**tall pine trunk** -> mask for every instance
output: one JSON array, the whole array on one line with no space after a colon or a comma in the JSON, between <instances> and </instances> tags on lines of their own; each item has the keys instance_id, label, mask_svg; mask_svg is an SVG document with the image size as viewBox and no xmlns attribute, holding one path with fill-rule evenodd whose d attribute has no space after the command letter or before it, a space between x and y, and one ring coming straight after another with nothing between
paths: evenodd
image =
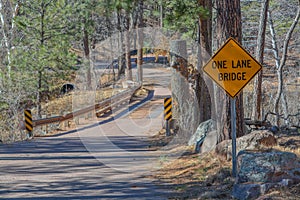
<instances>
[{"instance_id":1,"label":"tall pine trunk","mask_svg":"<svg viewBox=\"0 0 300 200\"><path fill-rule=\"evenodd\" d=\"M213 94L213 91L208 90L213 88L212 85L213 84L211 80L204 80L203 73L201 69L205 62L204 58L206 53L210 55L211 57L212 49L212 1L210 0L199 0L198 4L209 11L209 16L205 17L199 16L199 36L198 40L199 44L198 59L198 64L197 69L202 74L196 78L198 78L196 86L196 93L198 101L199 107L201 113L200 118L200 122L206 121L207 120L211 118L212 110L213 107L211 99L210 94ZM202 51L205 50L205 52Z\"/></svg>"},{"instance_id":2,"label":"tall pine trunk","mask_svg":"<svg viewBox=\"0 0 300 200\"><path fill-rule=\"evenodd\" d=\"M137 28L137 49L137 76L138 80L137 81L141 83L143 82L143 72L142 68L143 58L143 29L142 31L143 23L143 0L139 0L138 4L138 8L137 13L138 11Z\"/></svg>"},{"instance_id":3,"label":"tall pine trunk","mask_svg":"<svg viewBox=\"0 0 300 200\"><path fill-rule=\"evenodd\" d=\"M120 8L117 12L117 28L119 36L118 47L119 52L118 63L118 75L117 77L118 81L121 77L121 75L125 73L125 69L124 60L126 59L125 56L124 51L125 53L125 46L123 42L124 40L124 36L122 32L122 25L121 27L122 17L121 11Z\"/></svg>"},{"instance_id":4,"label":"tall pine trunk","mask_svg":"<svg viewBox=\"0 0 300 200\"><path fill-rule=\"evenodd\" d=\"M217 45L219 49L229 37L236 39L240 44L242 39L241 18L240 0L220 0L216 1L217 13ZM219 144L222 140L231 139L231 127L230 122L231 118L230 105L230 98L223 90L218 87L215 87L215 93L216 113L220 113L216 116L217 118L218 142ZM243 108L243 96L242 91L236 98L236 129L237 137L244 135L243 124L244 113Z\"/></svg>"},{"instance_id":5,"label":"tall pine trunk","mask_svg":"<svg viewBox=\"0 0 300 200\"><path fill-rule=\"evenodd\" d=\"M125 15L126 25L126 29L124 37L125 37L125 49L126 65L126 70L125 72L127 81L128 80L132 80L132 69L131 62L130 45L130 20L129 13L130 12L126 11L126 17Z\"/></svg>"},{"instance_id":6,"label":"tall pine trunk","mask_svg":"<svg viewBox=\"0 0 300 200\"><path fill-rule=\"evenodd\" d=\"M83 39L84 55L84 64L86 68L87 82L87 89L90 90L92 89L92 85L91 64L90 55L89 40L89 36L87 31L85 27L84 26L83 35Z\"/></svg>"}]
</instances>

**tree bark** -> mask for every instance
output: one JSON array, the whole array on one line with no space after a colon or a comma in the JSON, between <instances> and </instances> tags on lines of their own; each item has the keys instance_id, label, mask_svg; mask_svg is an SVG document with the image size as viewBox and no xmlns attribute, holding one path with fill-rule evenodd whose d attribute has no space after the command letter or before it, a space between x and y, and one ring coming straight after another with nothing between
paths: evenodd
<instances>
[{"instance_id":1,"label":"tree bark","mask_svg":"<svg viewBox=\"0 0 300 200\"><path fill-rule=\"evenodd\" d=\"M300 15L300 0L299 2L298 9L296 15L292 24L286 35L283 46L283 50L281 59L280 60L280 64L277 70L278 82L277 94L275 100L275 108L274 110L277 115L276 116L276 122L278 127L280 127L280 123L279 106L279 102L284 89L283 82L283 69L285 65L287 57L288 47L289 42L291 38L292 34L295 29L295 28L299 21Z\"/></svg>"},{"instance_id":2,"label":"tree bark","mask_svg":"<svg viewBox=\"0 0 300 200\"><path fill-rule=\"evenodd\" d=\"M37 114L38 118L41 118L42 116L41 112L42 110L41 111L42 107L41 108L42 100L42 77L43 75L41 70L39 70L38 73L38 81L37 90L38 88L37 95Z\"/></svg>"},{"instance_id":3,"label":"tree bark","mask_svg":"<svg viewBox=\"0 0 300 200\"><path fill-rule=\"evenodd\" d=\"M233 1L225 0L216 0L217 14L217 46L221 47L226 40L231 37L235 39L241 43L242 36L241 23L241 15L240 0L231 0ZM230 97L225 94L225 92L218 87L215 87L216 107L216 113L220 113L216 116L217 120L218 144L222 141L227 139L231 139L231 131L230 118L231 114L230 109ZM244 113L243 110L243 96L242 91L236 98L236 120L237 118L236 129L237 137L244 135L243 124Z\"/></svg>"},{"instance_id":4,"label":"tree bark","mask_svg":"<svg viewBox=\"0 0 300 200\"><path fill-rule=\"evenodd\" d=\"M138 10L137 29L137 50L137 79L138 79L137 81L141 83L143 82L143 71L142 67L143 61L143 29L142 31L143 23L143 0L139 0L138 5Z\"/></svg>"},{"instance_id":5,"label":"tree bark","mask_svg":"<svg viewBox=\"0 0 300 200\"><path fill-rule=\"evenodd\" d=\"M205 80L201 69L204 64L204 54L209 54L210 57L212 53L212 0L199 0L199 6L201 6L209 11L209 15L206 19L199 15L199 36L198 40L199 44L198 59L198 64L197 68L201 75L197 77L198 79L196 82L196 94L198 101L200 112L200 122L203 122L211 118L212 116L213 100L212 102L210 94L213 94L212 87L213 84L211 79ZM204 53L202 49L206 50Z\"/></svg>"},{"instance_id":6,"label":"tree bark","mask_svg":"<svg viewBox=\"0 0 300 200\"><path fill-rule=\"evenodd\" d=\"M118 10L117 13L117 28L119 36L118 47L119 52L118 63L118 74L117 79L120 79L122 74L124 74L125 70L125 66L123 62L125 59L125 54L124 56L125 49L125 45L123 44L123 40L124 38L122 32L121 21L122 19L121 10Z\"/></svg>"},{"instance_id":7,"label":"tree bark","mask_svg":"<svg viewBox=\"0 0 300 200\"><path fill-rule=\"evenodd\" d=\"M42 95L42 89L43 91L42 84L43 75L44 67L46 66L41 66L41 67L38 71L38 80L37 87L38 85L37 100L37 112L38 118L40 118L42 117L41 113ZM40 35L40 46L42 47L44 46L45 38L45 33L44 28L45 30L45 24L44 24L46 8L43 2L41 5L41 12L40 30L41 28Z\"/></svg>"},{"instance_id":8,"label":"tree bark","mask_svg":"<svg viewBox=\"0 0 300 200\"><path fill-rule=\"evenodd\" d=\"M6 24L7 22L5 21L4 14L4 4L3 6L2 1L0 1L0 16L1 26L3 38L4 47L6 48L7 56L7 62L8 60L7 69L7 73L9 78L10 78L11 72L11 56L10 45L8 37L6 31Z\"/></svg>"},{"instance_id":9,"label":"tree bark","mask_svg":"<svg viewBox=\"0 0 300 200\"><path fill-rule=\"evenodd\" d=\"M3 39L3 43L7 53L7 75L10 81L11 73L11 61L12 63L11 50L12 45L11 43L14 39L14 35L13 35L15 27L15 18L18 14L19 13L20 3L17 2L14 8L13 10L12 6L14 6L12 4L10 5L13 12L11 18L9 15L5 14L5 10L9 9L8 8L5 8L5 4L1 1L0 2L0 22L1 22L0 26L2 31Z\"/></svg>"},{"instance_id":10,"label":"tree bark","mask_svg":"<svg viewBox=\"0 0 300 200\"><path fill-rule=\"evenodd\" d=\"M84 55L84 65L87 65L85 66L87 71L86 70L87 76L87 89L92 89L92 81L91 68L90 55L89 40L89 36L87 31L85 27L84 26L83 35L83 39Z\"/></svg>"},{"instance_id":11,"label":"tree bark","mask_svg":"<svg viewBox=\"0 0 300 200\"><path fill-rule=\"evenodd\" d=\"M212 13L212 1L210 0L199 0L199 5L208 10L209 14L210 15L206 18L199 16L200 34L200 38L199 42L209 55L213 54L212 53Z\"/></svg>"},{"instance_id":12,"label":"tree bark","mask_svg":"<svg viewBox=\"0 0 300 200\"><path fill-rule=\"evenodd\" d=\"M125 40L125 49L126 65L126 70L125 72L127 81L128 80L132 80L132 71L131 62L130 45L130 39L129 35L130 29L130 20L129 13L130 12L126 11L126 23Z\"/></svg>"},{"instance_id":13,"label":"tree bark","mask_svg":"<svg viewBox=\"0 0 300 200\"><path fill-rule=\"evenodd\" d=\"M279 105L281 97L283 94L284 89L283 80L283 69L285 65L287 57L288 49L289 42L295 29L295 28L299 21L300 15L300 6L299 4L298 7L296 15L293 22L288 31L284 40L284 43L282 49L282 55L280 59L279 56L279 49L277 45L276 36L274 27L271 14L272 13L268 12L269 23L270 31L272 39L272 44L275 61L277 72L278 82L277 93L275 99L274 109L274 113L276 113L276 124L279 128L280 126L280 114ZM287 107L284 107L286 113L283 114L287 115ZM300 0L299 3L300 4Z\"/></svg>"},{"instance_id":14,"label":"tree bark","mask_svg":"<svg viewBox=\"0 0 300 200\"><path fill-rule=\"evenodd\" d=\"M268 14L269 0L266 0L262 2L261 14L260 17L260 23L259 28L257 45L256 52L256 57L259 63L263 64L264 58L265 35L266 30L267 18ZM261 109L262 101L262 77L263 71L260 71L255 78L254 83L253 98L252 119L255 120L262 120L262 107Z\"/></svg>"},{"instance_id":15,"label":"tree bark","mask_svg":"<svg viewBox=\"0 0 300 200\"><path fill-rule=\"evenodd\" d=\"M160 26L162 29L163 25L163 0L160 0L159 4L161 5L159 5L160 11Z\"/></svg>"}]
</instances>

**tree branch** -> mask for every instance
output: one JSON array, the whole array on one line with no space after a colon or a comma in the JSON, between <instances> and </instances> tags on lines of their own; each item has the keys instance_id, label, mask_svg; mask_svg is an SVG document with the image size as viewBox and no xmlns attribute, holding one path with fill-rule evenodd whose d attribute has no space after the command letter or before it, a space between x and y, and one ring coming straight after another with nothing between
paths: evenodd
<instances>
[{"instance_id":1,"label":"tree branch","mask_svg":"<svg viewBox=\"0 0 300 200\"><path fill-rule=\"evenodd\" d=\"M293 22L293 23L290 28L286 35L284 42L283 48L283 52L282 57L280 63L279 70L283 70L282 69L285 64L287 56L288 46L290 40L293 32L295 28L299 21L300 15L300 6L299 4L298 6L297 13ZM300 4L300 0L299 3Z\"/></svg>"}]
</instances>

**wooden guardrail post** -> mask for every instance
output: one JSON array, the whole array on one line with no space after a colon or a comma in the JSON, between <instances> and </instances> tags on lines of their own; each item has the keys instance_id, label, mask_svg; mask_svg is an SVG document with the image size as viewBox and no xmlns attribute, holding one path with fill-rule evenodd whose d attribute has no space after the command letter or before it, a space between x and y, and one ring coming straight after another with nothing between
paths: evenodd
<instances>
[{"instance_id":1,"label":"wooden guardrail post","mask_svg":"<svg viewBox=\"0 0 300 200\"><path fill-rule=\"evenodd\" d=\"M41 132L45 132L42 134L47 134L48 130L48 125L43 125L41 129L43 131ZM42 118L47 118L47 115L42 115Z\"/></svg>"},{"instance_id":2,"label":"wooden guardrail post","mask_svg":"<svg viewBox=\"0 0 300 200\"><path fill-rule=\"evenodd\" d=\"M79 125L80 121L80 117L78 116L77 115L74 119L75 123L75 125Z\"/></svg>"}]
</instances>

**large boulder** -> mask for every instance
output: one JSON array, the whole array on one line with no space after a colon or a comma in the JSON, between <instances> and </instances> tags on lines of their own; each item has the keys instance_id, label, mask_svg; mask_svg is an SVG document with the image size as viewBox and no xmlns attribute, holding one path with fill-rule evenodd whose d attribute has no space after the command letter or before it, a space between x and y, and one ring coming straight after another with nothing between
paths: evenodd
<instances>
[{"instance_id":1,"label":"large boulder","mask_svg":"<svg viewBox=\"0 0 300 200\"><path fill-rule=\"evenodd\" d=\"M171 74L172 72L171 80L172 102L172 115L173 119L176 119L178 127L178 132L183 138L187 139L195 132L200 122L201 116L202 114L200 110L196 92L191 86L187 79L186 75L188 71L187 68L187 60L188 56L187 49L187 45L185 40L174 40L170 42L170 52L172 52L171 63Z\"/></svg>"},{"instance_id":2,"label":"large boulder","mask_svg":"<svg viewBox=\"0 0 300 200\"><path fill-rule=\"evenodd\" d=\"M217 131L215 130L208 132L206 136L203 141L202 145L200 149L200 153L210 152L210 151L214 150L217 144Z\"/></svg>"},{"instance_id":3,"label":"large boulder","mask_svg":"<svg viewBox=\"0 0 300 200\"><path fill-rule=\"evenodd\" d=\"M208 120L204 122L200 123L200 124L195 132L191 137L188 143L189 146L191 146L195 145L202 140L203 141L207 134L207 133L211 131L213 126L213 122L210 118L210 120Z\"/></svg>"},{"instance_id":4,"label":"large boulder","mask_svg":"<svg viewBox=\"0 0 300 200\"><path fill-rule=\"evenodd\" d=\"M277 141L274 135L271 131L267 130L258 130L250 133L244 136L240 137L236 139L236 152L238 152L244 150L256 150L260 149L261 150L268 149L272 147L277 145ZM228 159L231 159L232 147L232 140L225 140L218 144L215 150L219 155L222 155Z\"/></svg>"},{"instance_id":5,"label":"large boulder","mask_svg":"<svg viewBox=\"0 0 300 200\"><path fill-rule=\"evenodd\" d=\"M243 200L250 199L255 199L262 194L267 192L271 189L277 187L282 187L291 185L296 184L300 182L300 160L295 153L287 152L282 152L277 150L255 151L248 151L240 151L237 158L238 168L238 173L235 184L233 188L233 197L237 199Z\"/></svg>"},{"instance_id":6,"label":"large boulder","mask_svg":"<svg viewBox=\"0 0 300 200\"><path fill-rule=\"evenodd\" d=\"M283 152L276 150L272 150L268 151L241 151L238 155L237 159L239 171L238 176L237 183L258 182L268 183L272 182L279 182L285 179L289 179L296 183L300 182L300 161L296 154L289 152Z\"/></svg>"}]
</instances>

